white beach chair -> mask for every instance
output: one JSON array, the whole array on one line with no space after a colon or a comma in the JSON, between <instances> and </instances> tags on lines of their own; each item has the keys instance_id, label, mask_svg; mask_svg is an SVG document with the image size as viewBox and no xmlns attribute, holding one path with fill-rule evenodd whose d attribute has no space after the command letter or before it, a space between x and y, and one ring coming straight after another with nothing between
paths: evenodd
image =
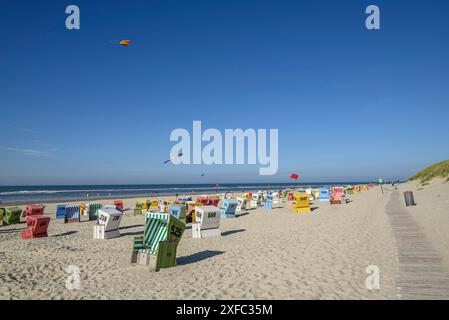
<instances>
[{"instance_id":1,"label":"white beach chair","mask_svg":"<svg viewBox=\"0 0 449 320\"><path fill-rule=\"evenodd\" d=\"M97 223L94 227L93 232L93 239L109 239L117 237L120 237L119 227L123 216L122 212L115 209L98 209L98 218Z\"/></svg>"},{"instance_id":2,"label":"white beach chair","mask_svg":"<svg viewBox=\"0 0 449 320\"><path fill-rule=\"evenodd\" d=\"M195 206L195 221L192 225L192 238L200 238L221 236L221 232L219 228L220 224L221 214L221 210L214 206Z\"/></svg>"},{"instance_id":3,"label":"white beach chair","mask_svg":"<svg viewBox=\"0 0 449 320\"><path fill-rule=\"evenodd\" d=\"M236 213L240 213L241 211L246 209L247 202L245 198L239 197L236 198L237 202Z\"/></svg>"}]
</instances>

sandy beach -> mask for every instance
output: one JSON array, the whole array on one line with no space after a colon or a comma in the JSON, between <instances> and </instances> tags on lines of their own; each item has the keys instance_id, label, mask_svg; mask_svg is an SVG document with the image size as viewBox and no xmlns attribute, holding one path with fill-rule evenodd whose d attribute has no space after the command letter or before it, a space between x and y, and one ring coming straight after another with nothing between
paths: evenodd
<instances>
[{"instance_id":1,"label":"sandy beach","mask_svg":"<svg viewBox=\"0 0 449 320\"><path fill-rule=\"evenodd\" d=\"M189 224L178 248L177 266L157 272L130 263L131 238L142 233L144 221L144 216L132 216L131 211L127 211L121 225L121 237L109 240L93 240L92 235L93 221L67 224L54 219L55 204L48 204L46 214L52 216L48 238L28 240L20 239L20 231L26 228L24 224L0 227L0 299L392 299L396 298L395 275L395 256L391 230L384 208L391 192L387 191L382 195L379 186L350 196L351 202L343 205L315 202L311 205L313 212L306 214L293 214L290 203L283 203L269 212L261 208L245 211L237 219L226 219L221 221L222 238L193 239ZM65 281L68 276L64 269L71 265L79 266L81 274L81 288L77 290L66 290ZM368 290L365 285L366 267L376 265L380 270L380 290ZM133 208L137 199L125 199L124 208Z\"/></svg>"}]
</instances>

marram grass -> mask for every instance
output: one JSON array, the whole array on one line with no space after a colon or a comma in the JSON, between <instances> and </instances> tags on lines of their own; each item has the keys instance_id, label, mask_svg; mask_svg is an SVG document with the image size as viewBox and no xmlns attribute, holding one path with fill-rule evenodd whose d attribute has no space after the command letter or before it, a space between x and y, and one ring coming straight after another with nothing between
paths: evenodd
<instances>
[{"instance_id":1,"label":"marram grass","mask_svg":"<svg viewBox=\"0 0 449 320\"><path fill-rule=\"evenodd\" d=\"M426 183L432 180L432 179L437 177L446 178L446 182L449 182L449 160L446 160L432 165L422 170L409 179L410 181L418 180L423 184L428 184Z\"/></svg>"}]
</instances>

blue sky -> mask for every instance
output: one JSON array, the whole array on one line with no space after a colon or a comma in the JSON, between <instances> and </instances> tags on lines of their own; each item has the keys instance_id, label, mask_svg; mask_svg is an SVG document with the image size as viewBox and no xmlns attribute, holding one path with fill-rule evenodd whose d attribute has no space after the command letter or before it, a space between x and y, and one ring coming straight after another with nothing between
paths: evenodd
<instances>
[{"instance_id":1,"label":"blue sky","mask_svg":"<svg viewBox=\"0 0 449 320\"><path fill-rule=\"evenodd\" d=\"M0 185L33 184L177 183L288 182L290 173L297 172L302 182L406 178L424 166L449 158L448 138L449 134L449 1L253 1L247 0L205 1L23 1L2 1L0 13L0 38L2 42L0 65L0 105L2 128L0 136ZM169 141L170 132L178 127L192 131L192 120L201 120L204 128L279 129L279 172L273 176L259 176L259 165L185 166L162 165L174 143ZM365 7L376 3L381 9L381 30L369 31L365 29ZM65 7L71 4L79 5L81 12L81 29L69 31L65 27ZM124 48L108 41L117 39L133 39L133 45Z\"/></svg>"}]
</instances>

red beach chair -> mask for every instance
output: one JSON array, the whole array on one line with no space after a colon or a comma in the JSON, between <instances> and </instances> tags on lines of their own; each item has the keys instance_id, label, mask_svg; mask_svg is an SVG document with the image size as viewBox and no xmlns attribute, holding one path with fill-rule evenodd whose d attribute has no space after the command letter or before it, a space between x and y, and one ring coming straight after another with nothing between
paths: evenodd
<instances>
[{"instance_id":1,"label":"red beach chair","mask_svg":"<svg viewBox=\"0 0 449 320\"><path fill-rule=\"evenodd\" d=\"M26 230L22 231L22 239L29 239L46 237L48 236L47 231L50 221L50 217L41 215L35 215L33 216L27 216L27 223Z\"/></svg>"},{"instance_id":2,"label":"red beach chair","mask_svg":"<svg viewBox=\"0 0 449 320\"><path fill-rule=\"evenodd\" d=\"M332 196L330 202L332 205L335 204L342 204L342 198L343 192L344 192L342 187L334 187L332 190Z\"/></svg>"},{"instance_id":3,"label":"red beach chair","mask_svg":"<svg viewBox=\"0 0 449 320\"><path fill-rule=\"evenodd\" d=\"M215 206L217 207L220 200L219 198L215 197L212 197L208 198L208 203L206 204L210 205Z\"/></svg>"},{"instance_id":4,"label":"red beach chair","mask_svg":"<svg viewBox=\"0 0 449 320\"><path fill-rule=\"evenodd\" d=\"M123 201L121 200L114 200L114 205L115 205L117 210L123 211Z\"/></svg>"}]
</instances>

